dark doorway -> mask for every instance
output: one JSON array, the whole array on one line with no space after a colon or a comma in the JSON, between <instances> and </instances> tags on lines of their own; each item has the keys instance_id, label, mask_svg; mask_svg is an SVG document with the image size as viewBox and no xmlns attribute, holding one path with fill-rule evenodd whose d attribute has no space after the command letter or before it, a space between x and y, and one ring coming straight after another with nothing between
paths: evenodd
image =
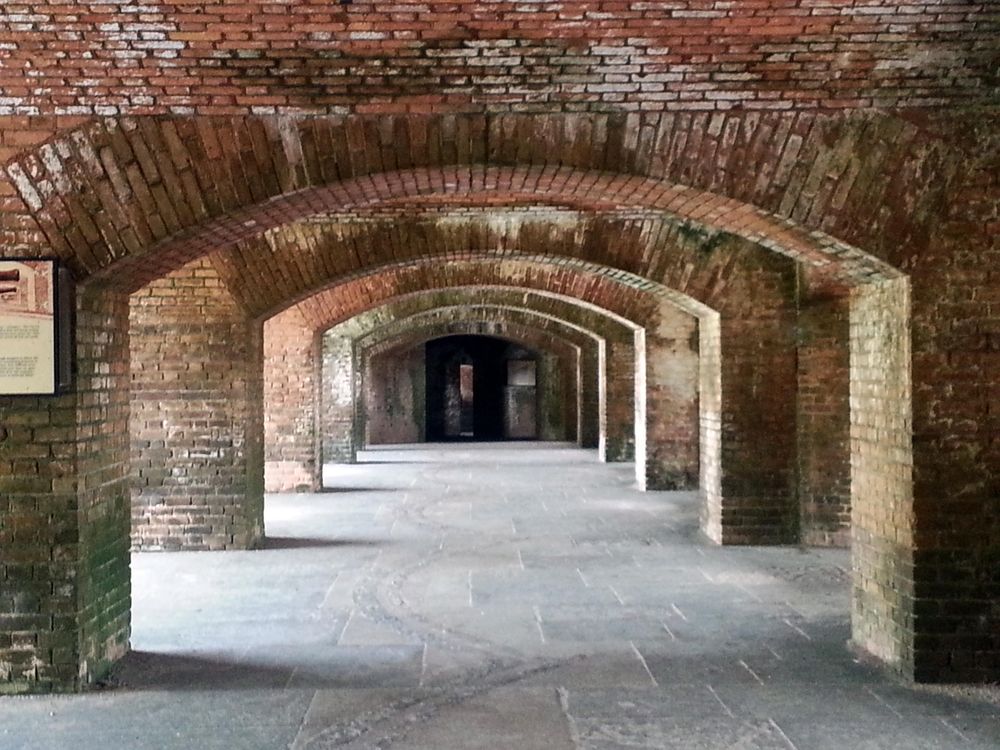
<instances>
[{"instance_id":1,"label":"dark doorway","mask_svg":"<svg viewBox=\"0 0 1000 750\"><path fill-rule=\"evenodd\" d=\"M501 339L486 336L458 335L431 340L425 345L427 441L537 439L538 405L536 382L537 356L535 352L524 349Z\"/></svg>"}]
</instances>

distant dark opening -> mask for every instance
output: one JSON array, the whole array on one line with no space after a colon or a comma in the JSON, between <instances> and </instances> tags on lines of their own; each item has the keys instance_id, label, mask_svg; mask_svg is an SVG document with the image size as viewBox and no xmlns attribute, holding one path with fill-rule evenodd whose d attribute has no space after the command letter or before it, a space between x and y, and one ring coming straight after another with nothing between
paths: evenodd
<instances>
[{"instance_id":1,"label":"distant dark opening","mask_svg":"<svg viewBox=\"0 0 1000 750\"><path fill-rule=\"evenodd\" d=\"M470 440L489 441L537 438L538 404L536 381L537 354L503 340L486 336L460 335L431 340L425 346L426 378L426 437L428 441Z\"/></svg>"}]
</instances>

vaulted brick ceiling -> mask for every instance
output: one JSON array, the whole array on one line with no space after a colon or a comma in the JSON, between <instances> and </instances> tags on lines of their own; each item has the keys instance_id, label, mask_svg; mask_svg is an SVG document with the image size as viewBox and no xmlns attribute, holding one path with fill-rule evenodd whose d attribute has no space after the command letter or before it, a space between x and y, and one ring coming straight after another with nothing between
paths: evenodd
<instances>
[{"instance_id":1,"label":"vaulted brick ceiling","mask_svg":"<svg viewBox=\"0 0 1000 750\"><path fill-rule=\"evenodd\" d=\"M678 223L656 231L732 232L818 264L835 256L851 275L869 273L873 265L850 248L805 230L824 230L899 265L928 242L922 222L948 186L957 162L948 145L911 125L886 117L825 118L814 114L785 117L746 113L707 116L637 115L633 118L516 117L459 117L315 120L264 118L244 120L164 118L93 122L20 156L5 168L12 187L3 241L27 254L57 253L83 278L100 271L115 282L135 287L202 254L241 242L256 242L264 232L319 214L335 221L364 219L376 224L412 214L446 213L463 207L530 206L569 209L585 214L584 223ZM657 215L621 216L622 211L655 211ZM626 258L621 251L607 260Z\"/></svg>"}]
</instances>

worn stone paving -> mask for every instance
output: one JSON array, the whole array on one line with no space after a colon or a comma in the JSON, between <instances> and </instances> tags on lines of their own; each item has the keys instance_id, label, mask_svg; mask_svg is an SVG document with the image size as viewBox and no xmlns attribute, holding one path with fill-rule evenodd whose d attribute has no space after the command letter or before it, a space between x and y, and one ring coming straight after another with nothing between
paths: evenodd
<instances>
[{"instance_id":1,"label":"worn stone paving","mask_svg":"<svg viewBox=\"0 0 1000 750\"><path fill-rule=\"evenodd\" d=\"M356 466L328 466L326 493L270 496L267 501L268 546L258 552L145 554L134 557L134 645L111 689L79 696L12 698L0 700L0 746L3 750L143 748L276 748L598 750L633 748L825 750L886 748L995 750L1000 744L1000 707L987 691L977 698L907 688L853 659L848 650L849 554L838 550L712 547L698 539L694 494L635 492L631 464L599 465L593 453L555 444L402 446L365 452Z\"/></svg>"}]
</instances>

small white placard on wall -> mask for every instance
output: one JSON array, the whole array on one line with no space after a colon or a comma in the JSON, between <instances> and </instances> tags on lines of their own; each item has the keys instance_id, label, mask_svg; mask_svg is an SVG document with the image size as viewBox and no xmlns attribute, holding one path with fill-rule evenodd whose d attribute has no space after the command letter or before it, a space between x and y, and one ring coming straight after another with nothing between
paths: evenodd
<instances>
[{"instance_id":1,"label":"small white placard on wall","mask_svg":"<svg viewBox=\"0 0 1000 750\"><path fill-rule=\"evenodd\" d=\"M55 260L0 260L0 395L50 395L56 393L56 287L57 269Z\"/></svg>"}]
</instances>

